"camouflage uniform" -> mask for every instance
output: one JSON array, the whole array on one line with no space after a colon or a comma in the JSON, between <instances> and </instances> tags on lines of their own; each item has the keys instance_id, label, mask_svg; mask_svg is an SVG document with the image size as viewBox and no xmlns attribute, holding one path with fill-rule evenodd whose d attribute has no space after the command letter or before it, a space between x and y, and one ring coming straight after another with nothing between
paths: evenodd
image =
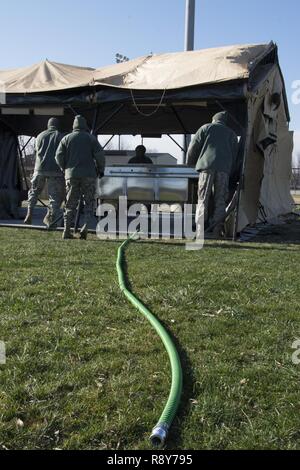
<instances>
[{"instance_id":1,"label":"camouflage uniform","mask_svg":"<svg viewBox=\"0 0 300 470\"><path fill-rule=\"evenodd\" d=\"M37 136L35 147L36 157L34 173L31 183L31 188L28 194L28 204L27 215L24 223L28 225L32 224L33 211L39 196L48 181L49 203L48 213L43 222L50 228L55 228L61 216L61 206L65 197L65 185L63 173L58 166L55 160L56 151L64 135L58 130L59 126L59 122L56 117L48 120L48 129Z\"/></svg>"},{"instance_id":2,"label":"camouflage uniform","mask_svg":"<svg viewBox=\"0 0 300 470\"><path fill-rule=\"evenodd\" d=\"M65 219L65 228L63 238L68 239L73 238L71 232L71 228L77 206L81 196L84 204L84 225L80 232L80 239L86 239L90 222L92 221L95 200L97 176L102 176L105 164L105 158L103 150L96 137L88 133L87 121L81 116L75 116L73 127L73 132L64 137L60 144L55 157L56 162L65 175L67 195L64 219Z\"/></svg>"},{"instance_id":3,"label":"camouflage uniform","mask_svg":"<svg viewBox=\"0 0 300 470\"><path fill-rule=\"evenodd\" d=\"M209 224L214 226L214 235L220 235L226 215L226 207L229 190L229 179L235 168L237 162L238 152L238 138L234 131L228 125L230 115L226 112L220 112L213 117L213 123L204 125L200 128L194 137L188 151L188 165L195 166L199 173L198 202L196 217L197 231L202 232L199 228L201 221L207 223L209 214L209 204L212 192L214 194L214 210L212 219Z\"/></svg>"},{"instance_id":4,"label":"camouflage uniform","mask_svg":"<svg viewBox=\"0 0 300 470\"><path fill-rule=\"evenodd\" d=\"M71 178L66 181L66 189L67 193L64 220L65 218L65 226L70 227L72 225L80 197L83 196L84 208L84 224L85 228L89 228L90 223L94 215L94 208L96 189L96 178L89 178L86 177L82 178Z\"/></svg>"},{"instance_id":5,"label":"camouflage uniform","mask_svg":"<svg viewBox=\"0 0 300 470\"><path fill-rule=\"evenodd\" d=\"M49 205L49 210L48 215L50 224L58 221L62 214L61 207L64 201L65 197L65 181L63 176L47 176L36 174L35 173L31 181L31 188L28 194L28 207L33 210L38 200L39 195L43 190L47 182L48 183Z\"/></svg>"},{"instance_id":6,"label":"camouflage uniform","mask_svg":"<svg viewBox=\"0 0 300 470\"><path fill-rule=\"evenodd\" d=\"M216 225L214 226L222 225L226 216L226 205L228 197L229 187L229 176L227 173L212 171L200 171L198 190L198 203L196 215L196 221L197 227L201 222L201 217L204 212L204 222L207 223L209 214L208 212L209 202L212 192L214 193L214 211L210 225Z\"/></svg>"}]
</instances>

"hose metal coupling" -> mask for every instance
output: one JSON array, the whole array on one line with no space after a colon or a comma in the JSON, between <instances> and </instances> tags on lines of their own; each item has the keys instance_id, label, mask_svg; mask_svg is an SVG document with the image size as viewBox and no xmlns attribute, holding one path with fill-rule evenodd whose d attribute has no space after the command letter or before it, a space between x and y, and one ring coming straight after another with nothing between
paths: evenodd
<instances>
[{"instance_id":1,"label":"hose metal coupling","mask_svg":"<svg viewBox=\"0 0 300 470\"><path fill-rule=\"evenodd\" d=\"M169 426L165 423L161 424L158 424L153 430L150 438L151 442L154 447L163 447L165 444L169 431Z\"/></svg>"}]
</instances>

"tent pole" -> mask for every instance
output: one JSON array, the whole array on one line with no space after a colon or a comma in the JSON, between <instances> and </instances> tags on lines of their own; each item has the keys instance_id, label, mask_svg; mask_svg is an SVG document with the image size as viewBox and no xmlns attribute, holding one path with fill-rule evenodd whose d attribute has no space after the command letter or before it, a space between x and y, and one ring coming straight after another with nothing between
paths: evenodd
<instances>
[{"instance_id":1,"label":"tent pole","mask_svg":"<svg viewBox=\"0 0 300 470\"><path fill-rule=\"evenodd\" d=\"M186 0L185 28L185 40L184 51L193 51L195 46L195 17L196 5L195 0ZM185 136L184 142L185 150L183 151L184 155L184 163L186 163L186 156L188 148L191 142L191 135L189 134Z\"/></svg>"},{"instance_id":2,"label":"tent pole","mask_svg":"<svg viewBox=\"0 0 300 470\"><path fill-rule=\"evenodd\" d=\"M25 150L31 141L32 141L33 137L30 137L30 138L24 146L22 147L21 152L25 151Z\"/></svg>"},{"instance_id":3,"label":"tent pole","mask_svg":"<svg viewBox=\"0 0 300 470\"><path fill-rule=\"evenodd\" d=\"M174 106L172 105L171 104L171 109L172 109L181 127L184 133L184 142L185 146L183 164L186 164L186 160L188 147L188 142L187 137L189 134L189 133L185 127L183 122L178 112Z\"/></svg>"},{"instance_id":4,"label":"tent pole","mask_svg":"<svg viewBox=\"0 0 300 470\"><path fill-rule=\"evenodd\" d=\"M241 198L241 193L244 188L244 180L246 164L248 154L250 146L251 141L253 109L252 104L252 97L249 97L247 104L247 122L246 135L244 151L243 158L241 173L238 185L238 189L237 202L235 220L234 224L233 237L233 241L237 241L237 236L239 221L239 213Z\"/></svg>"},{"instance_id":5,"label":"tent pole","mask_svg":"<svg viewBox=\"0 0 300 470\"><path fill-rule=\"evenodd\" d=\"M75 111L77 110L73 110L75 109L69 104L68 106L71 111L73 112L74 116L77 116L79 114Z\"/></svg>"},{"instance_id":6,"label":"tent pole","mask_svg":"<svg viewBox=\"0 0 300 470\"><path fill-rule=\"evenodd\" d=\"M185 51L190 51L194 50L195 34L195 0L186 0L186 8L185 29Z\"/></svg>"},{"instance_id":7,"label":"tent pole","mask_svg":"<svg viewBox=\"0 0 300 470\"><path fill-rule=\"evenodd\" d=\"M92 127L91 134L96 135L96 126L99 113L99 106L97 106L95 110L93 123Z\"/></svg>"},{"instance_id":8,"label":"tent pole","mask_svg":"<svg viewBox=\"0 0 300 470\"><path fill-rule=\"evenodd\" d=\"M25 185L27 192L28 192L30 188L29 187L27 180L26 173L24 165L22 158L23 151L21 150L19 140L17 136L16 135L17 143L18 153L20 162L20 166L22 173L23 178L25 183Z\"/></svg>"},{"instance_id":9,"label":"tent pole","mask_svg":"<svg viewBox=\"0 0 300 470\"><path fill-rule=\"evenodd\" d=\"M169 134L166 135L183 151L181 152L185 152L185 150L173 137Z\"/></svg>"},{"instance_id":10,"label":"tent pole","mask_svg":"<svg viewBox=\"0 0 300 470\"><path fill-rule=\"evenodd\" d=\"M105 144L103 147L103 150L105 150L105 149L109 144L115 136L115 133L114 136L113 134Z\"/></svg>"}]
</instances>

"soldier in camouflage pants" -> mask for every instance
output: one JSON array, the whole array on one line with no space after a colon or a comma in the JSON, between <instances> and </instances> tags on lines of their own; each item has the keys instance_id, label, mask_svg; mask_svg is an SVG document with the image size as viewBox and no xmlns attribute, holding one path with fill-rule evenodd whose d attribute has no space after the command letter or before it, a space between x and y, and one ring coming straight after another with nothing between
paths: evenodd
<instances>
[{"instance_id":1,"label":"soldier in camouflage pants","mask_svg":"<svg viewBox=\"0 0 300 470\"><path fill-rule=\"evenodd\" d=\"M210 227L213 226L214 236L219 237L222 233L223 228L226 215L226 205L228 201L229 187L229 182L230 176L234 171L238 161L238 151L239 147L237 135L229 125L230 121L230 116L228 112L222 111L213 117L212 123L206 124L200 128L194 137L189 148L187 161L189 166L194 166L199 173L199 185L198 194L199 200L196 218L197 227L200 223L200 230L196 229L201 234L201 223L208 222L209 213L209 203L212 192L214 195L214 210L212 218L209 222Z\"/></svg>"},{"instance_id":2,"label":"soldier in camouflage pants","mask_svg":"<svg viewBox=\"0 0 300 470\"><path fill-rule=\"evenodd\" d=\"M47 176L35 174L32 179L31 184L31 188L28 194L28 209L32 212L38 201L38 198L47 183L48 183L49 204L49 208L47 218L47 225L54 228L57 224L59 220L62 215L61 208L63 202L65 198L65 181L63 175L59 176Z\"/></svg>"},{"instance_id":3,"label":"soldier in camouflage pants","mask_svg":"<svg viewBox=\"0 0 300 470\"><path fill-rule=\"evenodd\" d=\"M37 203L39 195L44 189L46 182L48 182L49 202L49 208L48 213L43 222L47 225L48 229L52 229L57 227L57 223L61 216L61 206L64 200L65 194L65 185L63 173L58 166L55 160L55 154L63 136L59 129L60 126L57 118L50 118L48 122L47 130L38 135L35 145L36 158L33 178L31 182L32 186L28 194L28 205L27 214L23 224L32 225L33 212L34 208Z\"/></svg>"},{"instance_id":4,"label":"soldier in camouflage pants","mask_svg":"<svg viewBox=\"0 0 300 470\"><path fill-rule=\"evenodd\" d=\"M83 116L79 115L74 118L73 132L63 138L56 153L55 159L62 172L65 174L67 194L65 212L65 227L63 235L64 240L72 239L71 227L79 199L82 197L84 204L84 225L80 232L80 237L83 241L87 239L89 224L93 216L94 204L95 200L97 176L102 177L105 165L105 158L103 150L96 136L89 133L86 119Z\"/></svg>"},{"instance_id":5,"label":"soldier in camouflage pants","mask_svg":"<svg viewBox=\"0 0 300 470\"><path fill-rule=\"evenodd\" d=\"M214 226L214 234L219 235L226 217L226 203L228 198L229 186L229 176L227 173L212 171L214 170L208 170L206 171L201 171L199 175L198 196L198 203L196 215L196 219L197 229L200 234L200 229L199 225L202 223L207 223L209 215L208 212L210 198L212 193L214 194L214 210L210 225Z\"/></svg>"},{"instance_id":6,"label":"soldier in camouflage pants","mask_svg":"<svg viewBox=\"0 0 300 470\"><path fill-rule=\"evenodd\" d=\"M90 223L94 215L94 208L96 189L96 178L86 177L80 178L71 178L66 181L66 188L67 194L66 198L65 213L64 217L66 230L69 231L72 225L80 197L82 196L84 204L84 223L83 232L86 232L89 228Z\"/></svg>"}]
</instances>

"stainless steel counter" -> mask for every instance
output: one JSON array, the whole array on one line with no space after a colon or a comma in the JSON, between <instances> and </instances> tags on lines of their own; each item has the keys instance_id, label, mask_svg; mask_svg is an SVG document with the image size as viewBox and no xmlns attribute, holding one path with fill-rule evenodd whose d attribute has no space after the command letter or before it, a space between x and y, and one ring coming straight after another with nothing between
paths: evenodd
<instances>
[{"instance_id":1,"label":"stainless steel counter","mask_svg":"<svg viewBox=\"0 0 300 470\"><path fill-rule=\"evenodd\" d=\"M199 175L194 169L181 165L167 166L159 165L119 165L107 167L105 171L105 176L100 180L98 190L98 197L103 201L118 201L120 196L126 196L129 201L152 203L178 203L182 204L190 202L194 203L193 197L194 191Z\"/></svg>"}]
</instances>

